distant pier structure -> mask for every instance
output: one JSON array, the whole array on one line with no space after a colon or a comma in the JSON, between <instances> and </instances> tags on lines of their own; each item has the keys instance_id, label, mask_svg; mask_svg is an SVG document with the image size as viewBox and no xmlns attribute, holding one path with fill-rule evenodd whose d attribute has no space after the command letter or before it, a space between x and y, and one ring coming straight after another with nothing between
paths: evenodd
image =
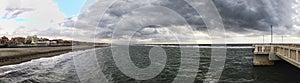
<instances>
[{"instance_id":1,"label":"distant pier structure","mask_svg":"<svg viewBox=\"0 0 300 83\"><path fill-rule=\"evenodd\" d=\"M272 44L268 45L262 44L257 44L252 46L254 46L254 52L253 65L256 66L261 66L274 65L274 61L281 60L282 60L286 61L295 66L299 68L300 68L300 55L299 57L300 51L300 44Z\"/></svg>"}]
</instances>

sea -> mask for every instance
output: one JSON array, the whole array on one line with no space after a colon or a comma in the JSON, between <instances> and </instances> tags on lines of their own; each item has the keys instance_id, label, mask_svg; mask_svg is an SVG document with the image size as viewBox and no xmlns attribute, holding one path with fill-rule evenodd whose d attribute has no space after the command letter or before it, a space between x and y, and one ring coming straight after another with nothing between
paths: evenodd
<instances>
[{"instance_id":1,"label":"sea","mask_svg":"<svg viewBox=\"0 0 300 83\"><path fill-rule=\"evenodd\" d=\"M253 56L253 47L249 45L241 46L189 46L167 45L135 45L133 46L129 46L129 54L131 62L138 68L146 68L153 63L149 57L149 52L153 47L160 47L165 53L167 58L165 64L156 64L159 65L164 65L162 70L154 77L146 79L137 79L121 71L119 67L118 67L112 54L112 48L119 48L118 46L92 49L80 51L76 51L52 57L33 60L19 64L4 66L0 67L0 83L171 83L177 79L193 77L191 82L197 83L208 82L204 80L209 78L210 65L212 62L213 49L226 49L226 55L223 67L221 70L221 76L211 82L228 83L298 83L300 78L300 69L284 61L276 61L274 66L252 66ZM182 52L182 48L193 49L197 49L197 55L183 58L189 60L183 60ZM197 68L197 70L181 70L181 63L186 63L194 59L199 61L197 65L193 64L193 65L186 64L188 69L188 67ZM195 73L195 76L188 76L194 74L178 75L179 71L183 71ZM186 62L180 62L182 61L188 61Z\"/></svg>"}]
</instances>

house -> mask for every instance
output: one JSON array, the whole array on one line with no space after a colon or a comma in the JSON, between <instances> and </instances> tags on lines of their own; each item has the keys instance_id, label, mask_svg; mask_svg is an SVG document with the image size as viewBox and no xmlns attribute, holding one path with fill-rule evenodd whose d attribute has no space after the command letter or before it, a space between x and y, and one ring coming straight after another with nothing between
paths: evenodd
<instances>
[{"instance_id":1,"label":"house","mask_svg":"<svg viewBox=\"0 0 300 83\"><path fill-rule=\"evenodd\" d=\"M62 44L64 40L62 39L54 39L51 41L56 41L56 42L61 44L61 42Z\"/></svg>"},{"instance_id":2,"label":"house","mask_svg":"<svg viewBox=\"0 0 300 83\"><path fill-rule=\"evenodd\" d=\"M0 47L6 46L5 45L2 39L0 39Z\"/></svg>"},{"instance_id":3,"label":"house","mask_svg":"<svg viewBox=\"0 0 300 83\"><path fill-rule=\"evenodd\" d=\"M4 36L0 38L0 44L7 44L9 41L9 39L5 36Z\"/></svg>"},{"instance_id":4,"label":"house","mask_svg":"<svg viewBox=\"0 0 300 83\"><path fill-rule=\"evenodd\" d=\"M36 44L40 46L46 46L50 44L50 41L47 41L39 40L34 43L35 44Z\"/></svg>"},{"instance_id":5,"label":"house","mask_svg":"<svg viewBox=\"0 0 300 83\"><path fill-rule=\"evenodd\" d=\"M11 41L14 43L20 44L24 44L25 42L25 38L23 37L13 37L15 38L11 38Z\"/></svg>"},{"instance_id":6,"label":"house","mask_svg":"<svg viewBox=\"0 0 300 83\"><path fill-rule=\"evenodd\" d=\"M64 40L63 43L66 44L71 44L73 42L70 40Z\"/></svg>"},{"instance_id":7,"label":"house","mask_svg":"<svg viewBox=\"0 0 300 83\"><path fill-rule=\"evenodd\" d=\"M31 44L38 41L38 39L37 35L33 35L35 36L27 36L26 40L25 38L25 43L27 44Z\"/></svg>"}]
</instances>

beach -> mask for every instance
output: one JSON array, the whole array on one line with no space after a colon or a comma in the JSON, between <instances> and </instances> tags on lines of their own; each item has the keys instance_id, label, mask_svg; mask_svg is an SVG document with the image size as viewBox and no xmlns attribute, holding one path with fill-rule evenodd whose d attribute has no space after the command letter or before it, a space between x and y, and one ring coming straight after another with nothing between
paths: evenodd
<instances>
[{"instance_id":1,"label":"beach","mask_svg":"<svg viewBox=\"0 0 300 83\"><path fill-rule=\"evenodd\" d=\"M55 56L66 53L74 51L83 50L87 49L98 48L102 46L86 46L82 45L83 46L68 46L50 47L39 47L21 48L0 48L0 66L16 64L28 61L35 59L46 57L50 57Z\"/></svg>"}]
</instances>

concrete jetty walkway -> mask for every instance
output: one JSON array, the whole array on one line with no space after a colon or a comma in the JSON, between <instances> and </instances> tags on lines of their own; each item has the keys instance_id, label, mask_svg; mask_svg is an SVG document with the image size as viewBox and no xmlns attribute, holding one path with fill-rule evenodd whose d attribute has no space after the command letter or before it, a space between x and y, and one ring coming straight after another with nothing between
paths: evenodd
<instances>
[{"instance_id":1,"label":"concrete jetty walkway","mask_svg":"<svg viewBox=\"0 0 300 83\"><path fill-rule=\"evenodd\" d=\"M281 60L282 60L286 61L295 66L299 68L300 68L300 55L299 57L300 49L300 44L272 44L270 45L254 45L255 49L254 52L253 65L257 66L270 65L274 65L274 61Z\"/></svg>"}]
</instances>

